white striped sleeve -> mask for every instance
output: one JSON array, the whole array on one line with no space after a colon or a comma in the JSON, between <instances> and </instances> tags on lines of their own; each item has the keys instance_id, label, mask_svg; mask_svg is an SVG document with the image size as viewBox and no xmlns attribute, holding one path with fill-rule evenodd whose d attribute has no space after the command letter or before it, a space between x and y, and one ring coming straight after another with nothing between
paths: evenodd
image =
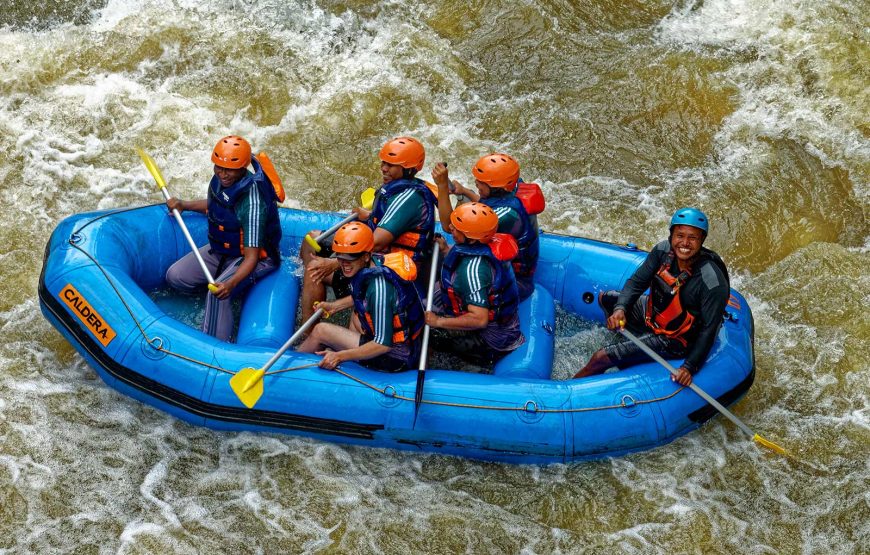
<instances>
[{"instance_id":1,"label":"white striped sleeve","mask_svg":"<svg viewBox=\"0 0 870 555\"><path fill-rule=\"evenodd\" d=\"M488 301L486 288L482 282L481 277L481 265L483 261L483 257L477 256L470 260L466 267L466 275L465 277L469 287L468 299L466 299L466 304L488 307Z\"/></svg>"},{"instance_id":2,"label":"white striped sleeve","mask_svg":"<svg viewBox=\"0 0 870 555\"><path fill-rule=\"evenodd\" d=\"M264 225L267 217L265 204L256 185L250 187L247 196L237 205L237 212L244 237L244 247L259 247L263 245L265 229Z\"/></svg>"},{"instance_id":3,"label":"white striped sleeve","mask_svg":"<svg viewBox=\"0 0 870 555\"><path fill-rule=\"evenodd\" d=\"M379 344L387 346L391 346L393 333L392 324L392 311L388 300L387 289L387 280L382 276L375 276L369 285L369 312L372 316L374 328L373 330L374 336L373 341Z\"/></svg>"}]
</instances>

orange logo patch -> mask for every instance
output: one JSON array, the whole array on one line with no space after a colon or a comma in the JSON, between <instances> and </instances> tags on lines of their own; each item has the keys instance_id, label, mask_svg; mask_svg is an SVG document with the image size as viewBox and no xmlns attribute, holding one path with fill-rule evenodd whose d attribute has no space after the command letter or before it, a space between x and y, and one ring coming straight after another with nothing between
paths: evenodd
<instances>
[{"instance_id":1,"label":"orange logo patch","mask_svg":"<svg viewBox=\"0 0 870 555\"><path fill-rule=\"evenodd\" d=\"M59 293L60 298L97 338L101 342L103 346L107 346L115 337L116 333L90 304L71 284L67 284Z\"/></svg>"}]
</instances>

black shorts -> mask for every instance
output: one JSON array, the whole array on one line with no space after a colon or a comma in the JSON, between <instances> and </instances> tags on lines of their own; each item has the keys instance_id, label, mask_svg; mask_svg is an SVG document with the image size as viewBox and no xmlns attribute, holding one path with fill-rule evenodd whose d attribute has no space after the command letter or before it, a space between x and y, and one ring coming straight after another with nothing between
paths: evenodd
<instances>
[{"instance_id":1,"label":"black shorts","mask_svg":"<svg viewBox=\"0 0 870 555\"><path fill-rule=\"evenodd\" d=\"M645 324L645 315L647 295L640 297L636 303L626 311L626 328L633 332L641 342L663 357L669 359L683 358L687 351L686 347L679 341L652 332ZM652 361L651 358L629 339L620 336L618 340L604 347L605 354L618 368L623 369L640 363ZM608 291L599 296L599 302L607 317L611 314L619 295L619 291Z\"/></svg>"},{"instance_id":2,"label":"black shorts","mask_svg":"<svg viewBox=\"0 0 870 555\"><path fill-rule=\"evenodd\" d=\"M360 364L368 368L379 371L392 373L396 372L400 372L408 369L406 362L390 356L387 353L370 359L356 361ZM371 341L373 338L360 335L359 345L361 346Z\"/></svg>"},{"instance_id":3,"label":"black shorts","mask_svg":"<svg viewBox=\"0 0 870 555\"><path fill-rule=\"evenodd\" d=\"M487 344L480 333L475 331L462 331L438 329L431 329L431 342L434 350L452 354L472 364L485 367L491 367L497 362L513 351L501 351L494 349Z\"/></svg>"}]
</instances>

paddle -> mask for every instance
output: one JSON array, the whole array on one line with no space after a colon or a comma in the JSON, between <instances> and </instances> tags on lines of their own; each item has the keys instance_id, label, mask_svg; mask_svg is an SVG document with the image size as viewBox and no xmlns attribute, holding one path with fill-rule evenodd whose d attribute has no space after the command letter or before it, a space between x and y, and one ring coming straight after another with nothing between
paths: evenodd
<instances>
[{"instance_id":1,"label":"paddle","mask_svg":"<svg viewBox=\"0 0 870 555\"><path fill-rule=\"evenodd\" d=\"M753 439L757 443L782 455L791 456L787 450L753 432L750 428L741 421L732 413L693 382L689 386L692 390L700 396L735 424L739 428ZM633 334L622 327L619 331L653 359L667 369L674 377L680 373L676 369L663 358L642 342Z\"/></svg>"},{"instance_id":2,"label":"paddle","mask_svg":"<svg viewBox=\"0 0 870 555\"><path fill-rule=\"evenodd\" d=\"M357 219L359 215L352 213L333 226L321 233L316 239L312 238L310 234L305 235L304 239L315 252L320 252L322 249L321 242L322 242L336 232L340 227Z\"/></svg>"},{"instance_id":3,"label":"paddle","mask_svg":"<svg viewBox=\"0 0 870 555\"><path fill-rule=\"evenodd\" d=\"M208 287L213 293L217 291L214 279L200 254L197 246L190 234L178 210L172 208L172 214L180 227L208 282ZM137 152L148 170L154 179L165 200L168 201L171 197L167 189L167 185L160 171L152 157L145 152L140 148L136 148Z\"/></svg>"},{"instance_id":4,"label":"paddle","mask_svg":"<svg viewBox=\"0 0 870 555\"><path fill-rule=\"evenodd\" d=\"M350 214L339 222L320 234L316 239L307 234L305 235L304 239L315 252L319 252L323 249L321 243L337 231L341 226L357 219L358 214ZM375 194L375 190L370 187L361 193L361 206L367 210L372 210Z\"/></svg>"},{"instance_id":5,"label":"paddle","mask_svg":"<svg viewBox=\"0 0 870 555\"><path fill-rule=\"evenodd\" d=\"M422 349L417 377L415 393L415 410L412 428L415 424L422 398L427 360L430 331L430 327L428 324L424 326L422 345ZM434 243L427 294L426 311L431 311L433 302L434 287L437 273L437 267L440 250L437 243Z\"/></svg>"},{"instance_id":6,"label":"paddle","mask_svg":"<svg viewBox=\"0 0 870 555\"><path fill-rule=\"evenodd\" d=\"M320 318L324 311L321 307L299 328L269 360L261 369L255 369L250 367L240 370L230 380L230 385L237 396L248 408L252 408L262 395L264 390L263 379L265 373L291 346L304 333Z\"/></svg>"}]
</instances>

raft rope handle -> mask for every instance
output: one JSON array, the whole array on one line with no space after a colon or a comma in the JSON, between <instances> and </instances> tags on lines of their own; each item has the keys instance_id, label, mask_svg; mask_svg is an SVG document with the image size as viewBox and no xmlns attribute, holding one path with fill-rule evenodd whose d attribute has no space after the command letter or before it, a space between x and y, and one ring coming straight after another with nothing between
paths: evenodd
<instances>
[{"instance_id":1,"label":"raft rope handle","mask_svg":"<svg viewBox=\"0 0 870 555\"><path fill-rule=\"evenodd\" d=\"M107 217L126 212L150 208L165 203L155 203L150 205L118 209L106 213L89 220L80 227L74 230L71 234L71 236L75 236L80 235L81 231L93 223Z\"/></svg>"},{"instance_id":2,"label":"raft rope handle","mask_svg":"<svg viewBox=\"0 0 870 555\"><path fill-rule=\"evenodd\" d=\"M624 396L620 404L592 407L587 407L568 409L551 409L539 408L534 400L530 400L520 407L505 407L486 405L476 405L423 399L421 403L459 408L464 408L505 411L522 411L538 413L574 413L623 408L630 408L636 405L647 404L668 400L682 391L686 388L682 386L673 392L665 396L644 400L634 400L630 403L626 403ZM389 397L406 401L415 401L414 397L408 397L397 393L395 387L391 385L380 388L346 372L338 366L334 371L364 386ZM529 404L535 405L532 411L528 410Z\"/></svg>"},{"instance_id":3,"label":"raft rope handle","mask_svg":"<svg viewBox=\"0 0 870 555\"><path fill-rule=\"evenodd\" d=\"M185 361L235 376L237 372L218 366L207 363L170 350L163 347L163 340L158 335L152 338L148 336L141 324L124 298L112 280L104 269L94 257L76 244L72 240L68 240L69 244L88 258L100 270L104 277L120 300L138 329L141 335L148 344L153 348L158 351ZM300 366L274 370L266 373L265 375L269 375L307 368L317 365L319 363L311 363ZM84 228L87 224L72 234L77 236L80 230ZM118 213L114 212L108 215Z\"/></svg>"},{"instance_id":4,"label":"raft rope handle","mask_svg":"<svg viewBox=\"0 0 870 555\"><path fill-rule=\"evenodd\" d=\"M570 409L551 409L539 408L534 400L527 401L522 407L506 407L486 405L478 405L421 399L421 403L458 408L505 411L523 411L530 412L528 408L530 403L534 405L533 413L574 413L623 408L629 408L636 405L649 404L670 399L686 388L683 386L666 396L645 400L636 400L632 399L633 403L626 403L624 395L620 404L594 407L586 407ZM99 269L122 303L144 339L152 348L177 358L234 376L237 372L204 362L172 351L162 347L162 341L160 337L149 338L141 324L107 273L94 257L76 244L72 240L68 240L69 244L88 258ZM414 397L407 397L399 394L394 386L390 385L380 388L348 373L337 367L334 371L366 387L389 397L401 400L415 402ZM265 373L266 376L291 371L314 367L320 363L315 362L299 366L275 370ZM80 228L70 235L79 235L80 231L98 219L119 213L149 207L137 207L117 211L102 215L88 222ZM160 347L154 345L157 341L161 342Z\"/></svg>"}]
</instances>

